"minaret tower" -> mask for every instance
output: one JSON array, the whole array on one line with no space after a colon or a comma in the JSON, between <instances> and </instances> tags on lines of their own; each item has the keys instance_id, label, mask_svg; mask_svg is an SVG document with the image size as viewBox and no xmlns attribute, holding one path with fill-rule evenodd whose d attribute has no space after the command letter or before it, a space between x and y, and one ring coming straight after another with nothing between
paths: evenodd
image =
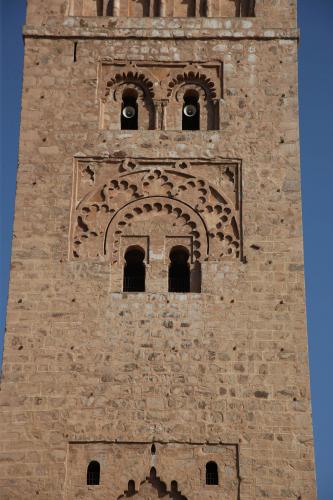
<instances>
[{"instance_id":1,"label":"minaret tower","mask_svg":"<svg viewBox=\"0 0 333 500\"><path fill-rule=\"evenodd\" d=\"M0 500L145 499L171 498L175 500L316 500L304 293L299 156L296 0L28 0L20 149L11 274L0 400Z\"/></svg>"}]
</instances>

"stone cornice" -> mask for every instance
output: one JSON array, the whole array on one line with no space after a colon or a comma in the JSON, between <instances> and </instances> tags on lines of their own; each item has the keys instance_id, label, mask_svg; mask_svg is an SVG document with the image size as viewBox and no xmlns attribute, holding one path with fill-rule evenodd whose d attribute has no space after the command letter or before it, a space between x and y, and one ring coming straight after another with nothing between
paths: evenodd
<instances>
[{"instance_id":1,"label":"stone cornice","mask_svg":"<svg viewBox=\"0 0 333 500\"><path fill-rule=\"evenodd\" d=\"M299 40L299 28L287 26L268 27L262 19L214 18L171 19L167 18L144 18L140 19L120 18L94 18L69 17L59 24L59 18L49 18L46 24L39 26L25 25L23 33L26 38L64 38L121 39L240 39L255 39L259 40L282 39Z\"/></svg>"}]
</instances>

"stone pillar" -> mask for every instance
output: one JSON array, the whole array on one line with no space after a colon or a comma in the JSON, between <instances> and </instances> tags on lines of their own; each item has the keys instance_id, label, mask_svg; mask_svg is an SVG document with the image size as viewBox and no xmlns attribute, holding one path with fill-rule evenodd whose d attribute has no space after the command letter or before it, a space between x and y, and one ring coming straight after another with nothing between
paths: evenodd
<instances>
[{"instance_id":1,"label":"stone pillar","mask_svg":"<svg viewBox=\"0 0 333 500\"><path fill-rule=\"evenodd\" d=\"M159 0L159 16L161 17L165 17L166 15L166 0Z\"/></svg>"},{"instance_id":2,"label":"stone pillar","mask_svg":"<svg viewBox=\"0 0 333 500\"><path fill-rule=\"evenodd\" d=\"M113 5L113 13L112 13L114 17L119 17L120 13L120 0L114 0Z\"/></svg>"}]
</instances>

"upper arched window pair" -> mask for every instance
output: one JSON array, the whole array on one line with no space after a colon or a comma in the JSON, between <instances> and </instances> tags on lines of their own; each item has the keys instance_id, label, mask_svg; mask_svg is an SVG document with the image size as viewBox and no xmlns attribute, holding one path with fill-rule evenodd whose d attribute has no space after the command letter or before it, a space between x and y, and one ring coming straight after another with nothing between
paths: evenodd
<instances>
[{"instance_id":1,"label":"upper arched window pair","mask_svg":"<svg viewBox=\"0 0 333 500\"><path fill-rule=\"evenodd\" d=\"M122 130L137 130L140 128L152 129L157 127L153 127L154 116L148 117L154 115L153 108L153 103L141 105L141 100L137 91L132 89L125 89L122 96L120 123ZM202 120L202 112L199 93L196 90L190 89L185 91L181 103L173 106L170 113L176 113L181 114L181 120L172 120L181 124L181 130L187 130L214 129L215 127L213 114L208 106L205 114L208 115L205 120ZM142 120L140 114L144 113L148 118Z\"/></svg>"},{"instance_id":2,"label":"upper arched window pair","mask_svg":"<svg viewBox=\"0 0 333 500\"><path fill-rule=\"evenodd\" d=\"M169 256L170 262L168 272L168 292L188 293L193 289L199 290L201 285L197 283L200 281L200 274L199 263L196 263L191 273L189 261L189 252L185 247L177 246L171 249ZM145 282L146 278L145 253L142 248L135 246L129 248L125 254L125 259L123 285L123 292L144 292L146 288ZM198 282L194 283L195 279Z\"/></svg>"}]
</instances>

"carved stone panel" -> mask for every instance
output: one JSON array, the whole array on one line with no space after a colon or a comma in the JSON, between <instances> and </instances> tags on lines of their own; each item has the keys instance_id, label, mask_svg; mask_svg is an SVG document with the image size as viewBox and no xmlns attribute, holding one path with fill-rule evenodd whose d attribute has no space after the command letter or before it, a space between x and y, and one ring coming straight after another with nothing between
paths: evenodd
<instances>
[{"instance_id":1,"label":"carved stone panel","mask_svg":"<svg viewBox=\"0 0 333 500\"><path fill-rule=\"evenodd\" d=\"M136 244L145 241L147 258L163 260L163 253L169 249L169 241L185 241L191 255L191 262L208 260L215 261L222 259L242 259L241 194L241 166L238 160L191 160L116 158L76 158L74 164L74 178L69 253L70 259L78 261L103 261L121 265L125 243L130 237Z\"/></svg>"},{"instance_id":2,"label":"carved stone panel","mask_svg":"<svg viewBox=\"0 0 333 500\"><path fill-rule=\"evenodd\" d=\"M223 64L219 61L214 61L198 63L178 62L151 62L135 61L130 63L104 59L100 63L98 93L100 101L100 125L101 129L120 130L121 101L125 92L135 93L138 104L139 122L138 129L156 129L181 130L182 105L186 91L196 95L200 106L200 130L214 130L219 128L219 113L220 101L223 97Z\"/></svg>"},{"instance_id":3,"label":"carved stone panel","mask_svg":"<svg viewBox=\"0 0 333 500\"><path fill-rule=\"evenodd\" d=\"M152 443L102 442L71 442L68 447L67 458L67 473L65 489L65 498L69 500L75 498L85 499L116 500L132 497L137 500L154 500L160 498L167 498L175 500L237 500L239 485L238 454L238 446L233 444L185 443L154 443L154 454L151 453ZM97 461L100 466L100 484L93 486L87 485L87 469L90 461ZM218 471L218 484L214 485L207 484L206 471L206 464L212 461L216 463Z\"/></svg>"}]
</instances>

